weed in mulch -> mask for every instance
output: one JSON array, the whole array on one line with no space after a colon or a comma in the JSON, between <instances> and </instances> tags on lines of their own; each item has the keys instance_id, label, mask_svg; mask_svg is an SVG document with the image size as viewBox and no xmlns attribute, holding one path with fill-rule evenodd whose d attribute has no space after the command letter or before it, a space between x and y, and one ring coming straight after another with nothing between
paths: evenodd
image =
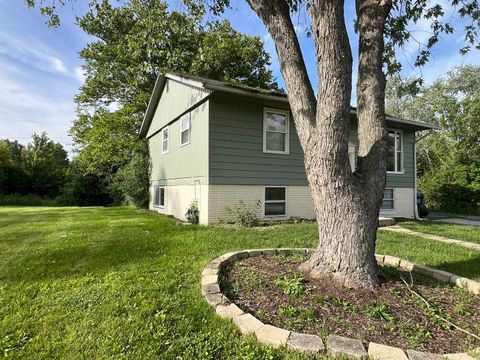
<instances>
[{"instance_id":1,"label":"weed in mulch","mask_svg":"<svg viewBox=\"0 0 480 360\"><path fill-rule=\"evenodd\" d=\"M385 281L375 291L364 289L354 290L338 285L329 279L315 280L298 271L298 265L307 259L305 255L294 252L275 256L250 258L236 263L225 269L222 288L243 310L251 312L263 322L291 330L318 335L325 340L332 334L361 339L365 344L371 341L407 349L415 349L437 353L462 352L480 346L480 341L456 329L450 324L437 317L441 317L474 334L480 334L480 297L470 294L464 290L438 281L420 274L413 274L389 267L383 267ZM401 277L413 282L413 289L424 298L428 300L428 304L408 290Z\"/></svg>"}]
</instances>

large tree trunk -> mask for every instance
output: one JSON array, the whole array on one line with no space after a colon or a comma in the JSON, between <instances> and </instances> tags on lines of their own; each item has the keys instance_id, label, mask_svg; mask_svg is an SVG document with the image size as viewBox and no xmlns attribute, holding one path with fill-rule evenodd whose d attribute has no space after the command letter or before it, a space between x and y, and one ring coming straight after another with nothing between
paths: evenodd
<instances>
[{"instance_id":1,"label":"large tree trunk","mask_svg":"<svg viewBox=\"0 0 480 360\"><path fill-rule=\"evenodd\" d=\"M352 59L349 41L345 25L343 0L313 0L311 9L312 15L312 27L316 50L318 85L318 95L316 100L307 75L296 35L291 22L287 3L283 0L248 0L252 8L264 22L275 43L295 124L305 156L305 166L315 208L319 231L319 244L311 258L301 266L301 270L307 271L314 277L330 276L347 286L356 287L375 287L379 283L377 266L374 255L378 217L382 200L385 178L384 76L382 72L383 38L383 28L390 6L385 0L357 0L358 27L360 36L357 94L359 141L359 160L357 172L351 173L348 158L348 142L350 126L350 105L352 74Z\"/></svg>"}]
</instances>

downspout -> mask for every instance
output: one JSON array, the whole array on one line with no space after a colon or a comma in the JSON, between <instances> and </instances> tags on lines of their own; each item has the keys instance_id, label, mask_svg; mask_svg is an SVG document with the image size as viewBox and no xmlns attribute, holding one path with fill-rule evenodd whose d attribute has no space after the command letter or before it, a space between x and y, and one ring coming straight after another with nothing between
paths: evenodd
<instances>
[{"instance_id":1,"label":"downspout","mask_svg":"<svg viewBox=\"0 0 480 360\"><path fill-rule=\"evenodd\" d=\"M415 220L424 220L422 219L421 219L418 213L417 196L417 160L416 145L417 141L416 136L416 132L414 132L414 192L413 196L414 200L414 216Z\"/></svg>"},{"instance_id":2,"label":"downspout","mask_svg":"<svg viewBox=\"0 0 480 360\"><path fill-rule=\"evenodd\" d=\"M417 139L416 134L416 132L414 132L414 216L415 220L424 221L426 220L422 218L421 218L418 213L417 198L417 157L416 146L417 142L423 139L432 133L431 132L430 130L428 133L421 137Z\"/></svg>"}]
</instances>

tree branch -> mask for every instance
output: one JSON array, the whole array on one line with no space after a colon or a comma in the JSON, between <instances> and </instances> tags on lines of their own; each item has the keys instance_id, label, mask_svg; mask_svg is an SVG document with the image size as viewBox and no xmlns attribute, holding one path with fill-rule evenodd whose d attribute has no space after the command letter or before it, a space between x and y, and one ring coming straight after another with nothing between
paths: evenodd
<instances>
[{"instance_id":1,"label":"tree branch","mask_svg":"<svg viewBox=\"0 0 480 360\"><path fill-rule=\"evenodd\" d=\"M316 104L316 100L306 68L296 33L290 17L290 10L289 6L285 0L247 0L250 6L262 20L271 36L275 44L283 77L287 88L290 105L299 138L303 148L307 146L315 124Z\"/></svg>"}]
</instances>

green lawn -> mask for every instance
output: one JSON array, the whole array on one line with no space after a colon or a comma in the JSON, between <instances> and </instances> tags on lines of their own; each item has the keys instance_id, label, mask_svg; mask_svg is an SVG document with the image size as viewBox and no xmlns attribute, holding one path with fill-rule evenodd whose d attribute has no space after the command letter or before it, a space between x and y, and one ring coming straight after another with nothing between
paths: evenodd
<instances>
[{"instance_id":1,"label":"green lawn","mask_svg":"<svg viewBox=\"0 0 480 360\"><path fill-rule=\"evenodd\" d=\"M302 359L301 355L283 350L274 350L257 344L253 337L240 336L233 325L216 317L212 308L204 302L200 290L200 278L203 267L209 260L226 252L245 248L315 246L316 240L316 224L288 225L259 230L254 229L211 228L196 226L177 226L174 220L151 213L138 211L132 208L23 208L3 207L0 211L0 354L18 358L106 358L159 359ZM379 232L378 252L404 257L480 280L480 253L454 246L388 232Z\"/></svg>"},{"instance_id":2,"label":"green lawn","mask_svg":"<svg viewBox=\"0 0 480 360\"><path fill-rule=\"evenodd\" d=\"M454 239L467 241L476 243L480 243L480 227L469 226L467 225L449 224L424 220L426 221L403 221L399 223L399 225L408 229L415 231L422 232L427 234L438 235Z\"/></svg>"}]
</instances>

